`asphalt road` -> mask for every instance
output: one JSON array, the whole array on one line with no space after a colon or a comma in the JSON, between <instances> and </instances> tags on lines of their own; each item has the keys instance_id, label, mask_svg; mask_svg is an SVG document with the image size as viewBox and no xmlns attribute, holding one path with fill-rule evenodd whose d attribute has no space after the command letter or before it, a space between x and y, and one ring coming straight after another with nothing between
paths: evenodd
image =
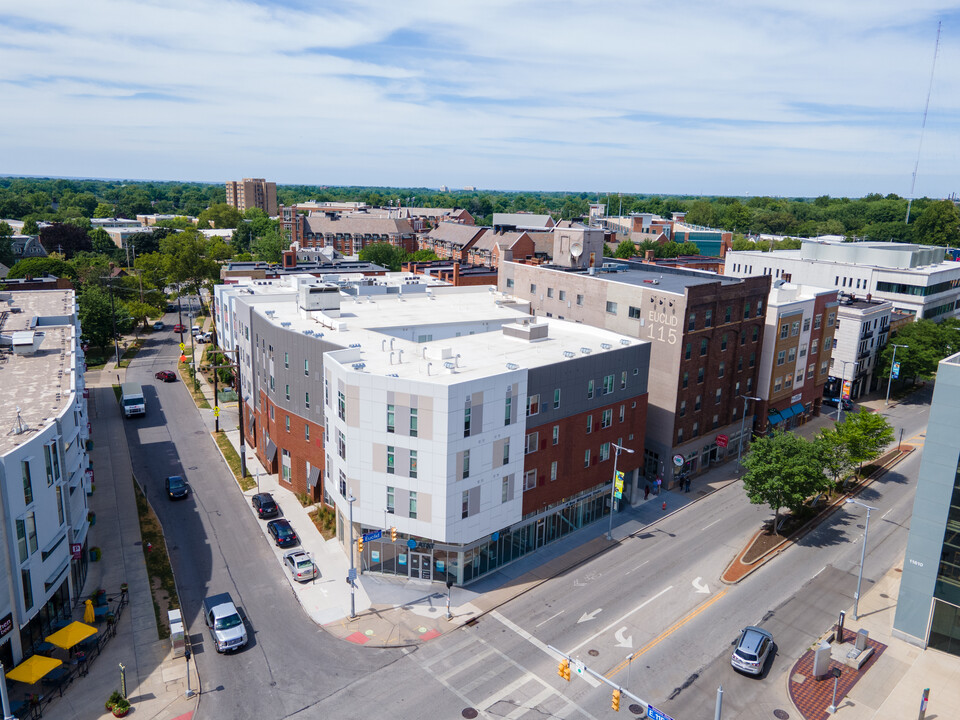
<instances>
[{"instance_id":1,"label":"asphalt road","mask_svg":"<svg viewBox=\"0 0 960 720\"><path fill-rule=\"evenodd\" d=\"M365 650L331 638L314 624L302 610L228 470L182 382L164 383L153 378L160 369L176 369L178 336L172 332L176 312L164 317L168 329L150 336L127 372L127 379L142 383L148 406L146 418L128 420L126 429L135 473L163 525L203 691L196 718L251 718L320 717L315 706L336 691L360 681L400 656L399 651ZM217 655L199 613L203 596L229 591L245 616L250 640L246 648L232 655ZM187 501L170 502L163 492L163 478L174 473L186 476L193 492Z\"/></svg>"},{"instance_id":2,"label":"asphalt road","mask_svg":"<svg viewBox=\"0 0 960 720\"><path fill-rule=\"evenodd\" d=\"M204 689L198 718L368 717L387 714L392 718L455 718L471 707L482 717L539 718L594 718L610 715L610 690L595 680L561 681L549 644L561 648L678 719L712 718L716 686L724 686L724 716L749 718L768 688L853 599L863 534L863 509L852 505L839 510L800 543L736 586L722 585L717 578L770 510L749 505L738 482L696 503L570 573L556 577L483 617L479 622L408 651L362 649L329 637L303 614L182 384L154 381L154 371L175 368L178 337L168 330L153 336L128 371L128 378L143 383L150 409L146 418L126 424L134 468L164 526ZM916 453L859 497L879 509L872 513L864 586L902 560L920 453ZM251 643L232 657L215 654L198 613L204 595L229 590L246 615ZM774 632L778 651L759 680L735 674L729 666L731 644L742 626L759 623ZM919 398L891 410L890 421L906 440L923 438L930 387ZM162 479L169 474L186 475L194 491L188 502L170 503L162 494ZM620 710L630 716L627 697Z\"/></svg>"}]
</instances>

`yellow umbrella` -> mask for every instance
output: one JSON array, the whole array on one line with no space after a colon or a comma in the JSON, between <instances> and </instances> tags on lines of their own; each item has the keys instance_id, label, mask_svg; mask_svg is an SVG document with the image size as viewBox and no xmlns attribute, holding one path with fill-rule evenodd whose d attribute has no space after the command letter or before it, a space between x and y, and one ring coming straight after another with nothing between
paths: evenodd
<instances>
[{"instance_id":1,"label":"yellow umbrella","mask_svg":"<svg viewBox=\"0 0 960 720\"><path fill-rule=\"evenodd\" d=\"M61 660L39 655L33 655L10 671L6 673L6 677L12 680L29 684L33 684L37 682L54 669L62 664Z\"/></svg>"},{"instance_id":2,"label":"yellow umbrella","mask_svg":"<svg viewBox=\"0 0 960 720\"><path fill-rule=\"evenodd\" d=\"M93 606L93 602L90 598L85 601L85 608L83 618L84 623L93 623L95 620L95 611Z\"/></svg>"},{"instance_id":3,"label":"yellow umbrella","mask_svg":"<svg viewBox=\"0 0 960 720\"><path fill-rule=\"evenodd\" d=\"M64 628L46 637L45 640L63 649L69 649L85 639L97 633L97 629L81 622L75 621Z\"/></svg>"}]
</instances>

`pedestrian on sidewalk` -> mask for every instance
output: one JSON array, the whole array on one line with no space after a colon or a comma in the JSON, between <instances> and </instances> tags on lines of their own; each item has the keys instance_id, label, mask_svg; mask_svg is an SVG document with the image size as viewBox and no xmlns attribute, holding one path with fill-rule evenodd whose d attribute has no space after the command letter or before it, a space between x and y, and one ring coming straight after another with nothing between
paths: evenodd
<instances>
[{"instance_id":1,"label":"pedestrian on sidewalk","mask_svg":"<svg viewBox=\"0 0 960 720\"><path fill-rule=\"evenodd\" d=\"M661 491L662 481L661 477L658 476L656 480L656 495L659 496Z\"/></svg>"},{"instance_id":2,"label":"pedestrian on sidewalk","mask_svg":"<svg viewBox=\"0 0 960 720\"><path fill-rule=\"evenodd\" d=\"M691 481L690 477L686 476L684 483L684 492L688 492L690 491Z\"/></svg>"},{"instance_id":3,"label":"pedestrian on sidewalk","mask_svg":"<svg viewBox=\"0 0 960 720\"><path fill-rule=\"evenodd\" d=\"M649 496L650 492L650 487L649 483L645 483L644 496L644 500L647 500Z\"/></svg>"}]
</instances>

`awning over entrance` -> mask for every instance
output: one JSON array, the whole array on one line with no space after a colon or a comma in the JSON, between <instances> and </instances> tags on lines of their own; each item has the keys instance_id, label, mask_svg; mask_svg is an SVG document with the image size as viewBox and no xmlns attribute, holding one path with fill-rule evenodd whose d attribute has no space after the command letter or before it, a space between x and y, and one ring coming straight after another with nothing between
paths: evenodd
<instances>
[{"instance_id":1,"label":"awning over entrance","mask_svg":"<svg viewBox=\"0 0 960 720\"><path fill-rule=\"evenodd\" d=\"M33 655L10 671L6 673L6 677L12 680L29 684L33 684L39 681L50 672L62 664L61 660L56 659L40 655Z\"/></svg>"},{"instance_id":2,"label":"awning over entrance","mask_svg":"<svg viewBox=\"0 0 960 720\"><path fill-rule=\"evenodd\" d=\"M269 439L267 444L266 451L266 458L268 462L272 462L276 456L277 446L275 442L271 439Z\"/></svg>"},{"instance_id":3,"label":"awning over entrance","mask_svg":"<svg viewBox=\"0 0 960 720\"><path fill-rule=\"evenodd\" d=\"M793 407L789 407L778 411L783 420L786 420L790 418L794 415Z\"/></svg>"},{"instance_id":4,"label":"awning over entrance","mask_svg":"<svg viewBox=\"0 0 960 720\"><path fill-rule=\"evenodd\" d=\"M771 412L768 416L768 422L775 425L780 423L784 421L784 419L779 412Z\"/></svg>"},{"instance_id":5,"label":"awning over entrance","mask_svg":"<svg viewBox=\"0 0 960 720\"><path fill-rule=\"evenodd\" d=\"M320 474L320 468L315 466L311 466L308 477L307 482L308 487L313 487L317 485L319 480Z\"/></svg>"},{"instance_id":6,"label":"awning over entrance","mask_svg":"<svg viewBox=\"0 0 960 720\"><path fill-rule=\"evenodd\" d=\"M805 411L805 407L802 403L798 402L791 406L791 410L793 410L794 415L802 415Z\"/></svg>"},{"instance_id":7,"label":"awning over entrance","mask_svg":"<svg viewBox=\"0 0 960 720\"><path fill-rule=\"evenodd\" d=\"M96 628L81 622L76 621L71 623L62 629L46 637L46 641L64 649L69 649L89 637L97 633Z\"/></svg>"}]
</instances>

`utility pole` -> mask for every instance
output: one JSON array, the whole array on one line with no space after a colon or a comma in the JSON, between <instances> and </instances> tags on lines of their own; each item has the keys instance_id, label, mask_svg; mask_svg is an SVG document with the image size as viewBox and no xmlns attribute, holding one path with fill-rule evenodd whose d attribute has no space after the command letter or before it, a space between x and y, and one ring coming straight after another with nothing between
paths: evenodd
<instances>
[{"instance_id":1,"label":"utility pole","mask_svg":"<svg viewBox=\"0 0 960 720\"><path fill-rule=\"evenodd\" d=\"M353 504L356 500L354 496L350 493L347 499L349 506L349 550L350 566L348 580L350 587L350 619L356 618L355 605L356 570L354 560L354 552L353 513Z\"/></svg>"},{"instance_id":2,"label":"utility pole","mask_svg":"<svg viewBox=\"0 0 960 720\"><path fill-rule=\"evenodd\" d=\"M110 290L111 312L111 317L113 334L113 338L115 346L116 362L117 368L119 369L120 358L119 347L117 338L116 319L116 315L114 302L113 283L113 278L109 276L101 279L107 279Z\"/></svg>"},{"instance_id":3,"label":"utility pole","mask_svg":"<svg viewBox=\"0 0 960 720\"><path fill-rule=\"evenodd\" d=\"M885 405L889 406L889 400L894 370L896 362L896 353L898 348L908 348L908 345L900 344L893 344L893 353L890 370L888 374L888 385L886 394ZM899 377L899 370L896 371Z\"/></svg>"},{"instance_id":4,"label":"utility pole","mask_svg":"<svg viewBox=\"0 0 960 720\"><path fill-rule=\"evenodd\" d=\"M616 489L618 477L617 472L617 464L620 452L624 451L630 454L636 452L632 449L626 448L615 443L611 443L615 452L615 459L613 469L613 474L610 501L611 505L610 509L609 526L607 536L609 540L613 540L612 531L614 509L616 500Z\"/></svg>"},{"instance_id":5,"label":"utility pole","mask_svg":"<svg viewBox=\"0 0 960 720\"><path fill-rule=\"evenodd\" d=\"M748 401L759 401L762 399L758 397L740 395L744 400L744 407L741 422L741 428L738 447L737 466L739 472L742 468L741 460L745 427L745 419L747 411L747 405Z\"/></svg>"}]
</instances>

